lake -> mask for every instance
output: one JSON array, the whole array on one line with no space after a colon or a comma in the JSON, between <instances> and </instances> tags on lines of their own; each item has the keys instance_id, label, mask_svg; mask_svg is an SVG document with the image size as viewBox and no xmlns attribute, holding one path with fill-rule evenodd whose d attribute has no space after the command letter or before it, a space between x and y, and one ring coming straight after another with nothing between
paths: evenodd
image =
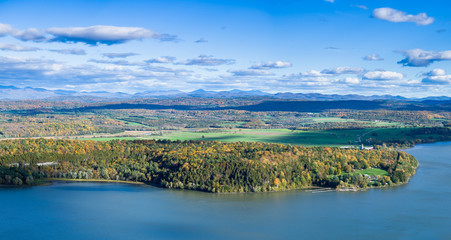
<instances>
[{"instance_id":1,"label":"lake","mask_svg":"<svg viewBox=\"0 0 451 240\"><path fill-rule=\"evenodd\" d=\"M299 191L272 193L238 194L222 195L189 191L163 189L142 185L136 185L101 183L55 183L50 185L27 188L0 188L0 239L299 239L303 238L322 239L451 239L451 142L430 144L420 145L406 151L416 157L421 164L416 174L407 185L389 188L375 189L359 192L333 192Z\"/></svg>"}]
</instances>

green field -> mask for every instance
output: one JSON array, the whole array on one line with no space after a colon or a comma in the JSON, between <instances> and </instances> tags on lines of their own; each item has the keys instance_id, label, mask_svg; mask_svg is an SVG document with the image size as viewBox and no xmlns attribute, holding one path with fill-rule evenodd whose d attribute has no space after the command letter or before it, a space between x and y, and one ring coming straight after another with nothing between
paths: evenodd
<instances>
[{"instance_id":1,"label":"green field","mask_svg":"<svg viewBox=\"0 0 451 240\"><path fill-rule=\"evenodd\" d=\"M327 122L357 122L353 119L349 119L334 117L312 117L310 118L304 118L307 120L314 120L312 121L322 123Z\"/></svg>"},{"instance_id":2,"label":"green field","mask_svg":"<svg viewBox=\"0 0 451 240\"><path fill-rule=\"evenodd\" d=\"M353 172L355 173L366 174L372 176L387 176L389 175L387 171L381 169L375 168L367 168L369 169L360 170Z\"/></svg>"},{"instance_id":3,"label":"green field","mask_svg":"<svg viewBox=\"0 0 451 240\"><path fill-rule=\"evenodd\" d=\"M215 132L187 131L185 130L164 132L163 135L145 135L134 137L107 137L85 138L80 140L85 140L106 141L116 139L128 140L139 139L166 139L174 141L179 140L183 141L190 140L233 142L240 141L251 142L277 143L310 146L338 146L368 144L367 140L385 142L390 142L394 140L406 141L410 141L420 137L424 139L439 139L440 135L423 135L419 136L411 135L411 131L415 128L369 128L365 129L345 129L323 130L300 130L278 129L224 129L219 132L214 128Z\"/></svg>"},{"instance_id":4,"label":"green field","mask_svg":"<svg viewBox=\"0 0 451 240\"><path fill-rule=\"evenodd\" d=\"M236 130L224 130L223 132L205 133L180 131L171 133L161 136L149 136L149 138L176 140L195 140L216 141L229 142L242 141L289 144L311 146L317 145L338 146L353 144L357 144L357 135L365 133L365 130L354 130L306 131L302 131L298 130L294 131L286 129L258 129L254 130L248 129L244 129Z\"/></svg>"},{"instance_id":5,"label":"green field","mask_svg":"<svg viewBox=\"0 0 451 240\"><path fill-rule=\"evenodd\" d=\"M145 127L149 127L149 126L139 123L131 121L127 121L122 119L114 119L120 121L124 123L129 126L134 126Z\"/></svg>"},{"instance_id":6,"label":"green field","mask_svg":"<svg viewBox=\"0 0 451 240\"><path fill-rule=\"evenodd\" d=\"M366 130L350 130L306 131L283 129L234 129L230 130L224 130L220 132L216 132L206 133L190 131L175 131L161 135L148 135L140 137L109 137L83 138L79 140L109 141L115 139L123 140L146 139L167 139L175 141L179 140L183 141L188 140L217 141L226 142L234 142L238 141L253 142L276 143L311 146L319 145L332 146L339 146L352 144L357 145L358 134L363 134Z\"/></svg>"}]
</instances>

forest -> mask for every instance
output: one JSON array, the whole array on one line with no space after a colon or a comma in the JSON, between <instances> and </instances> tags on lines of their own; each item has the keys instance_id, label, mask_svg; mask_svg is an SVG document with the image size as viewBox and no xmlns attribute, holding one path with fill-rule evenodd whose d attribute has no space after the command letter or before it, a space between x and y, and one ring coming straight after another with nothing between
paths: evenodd
<instances>
[{"instance_id":1,"label":"forest","mask_svg":"<svg viewBox=\"0 0 451 240\"><path fill-rule=\"evenodd\" d=\"M167 188L187 189L217 193L278 191L316 187L325 187L343 189L362 189L370 187L398 184L407 182L415 173L418 163L416 159L407 153L391 149L361 150L354 148L320 147L308 147L256 142L242 142L224 143L213 141L190 141L144 140L123 141L117 140L101 142L89 141L42 139L0 140L0 185L33 185L49 179L105 179L122 181L139 182ZM379 169L387 172L386 176L370 176L359 172L366 169Z\"/></svg>"}]
</instances>

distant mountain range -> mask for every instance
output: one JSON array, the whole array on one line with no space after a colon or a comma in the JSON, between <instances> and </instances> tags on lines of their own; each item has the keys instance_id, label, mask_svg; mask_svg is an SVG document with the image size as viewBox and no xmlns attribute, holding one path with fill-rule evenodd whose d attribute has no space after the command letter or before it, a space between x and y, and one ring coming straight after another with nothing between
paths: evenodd
<instances>
[{"instance_id":1,"label":"distant mountain range","mask_svg":"<svg viewBox=\"0 0 451 240\"><path fill-rule=\"evenodd\" d=\"M0 100L40 100L63 101L78 101L99 102L117 100L149 98L166 98L187 97L210 98L237 98L260 97L266 97L278 99L288 99L325 101L340 100L386 100L409 101L423 101L427 100L442 101L450 101L451 97L445 96L437 96L422 98L406 98L401 96L383 95L376 95L368 96L353 94L344 95L332 94L308 93L293 93L289 92L273 94L255 90L253 91L244 91L235 89L230 91L208 91L201 89L190 92L184 92L177 90L165 90L145 91L133 94L118 92L113 93L104 91L88 92L81 92L61 90L51 90L40 88L32 88L30 87L20 88L13 86L0 86Z\"/></svg>"}]
</instances>

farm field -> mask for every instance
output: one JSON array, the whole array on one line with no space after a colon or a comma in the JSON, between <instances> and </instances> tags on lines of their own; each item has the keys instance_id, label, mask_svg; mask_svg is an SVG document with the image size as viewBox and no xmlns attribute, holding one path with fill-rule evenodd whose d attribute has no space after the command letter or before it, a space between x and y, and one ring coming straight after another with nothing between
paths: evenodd
<instances>
[{"instance_id":1,"label":"farm field","mask_svg":"<svg viewBox=\"0 0 451 240\"><path fill-rule=\"evenodd\" d=\"M202 132L188 132L184 131L174 132L167 135L152 137L156 139L183 140L200 140L213 141L232 142L239 141L254 142L277 143L309 146L318 145L339 146L348 144L353 141L357 141L355 135L350 135L350 133L343 133L339 135L337 133L330 131L301 131L297 130L293 131L286 129L264 129L258 130L238 129L221 132L206 133Z\"/></svg>"},{"instance_id":2,"label":"farm field","mask_svg":"<svg viewBox=\"0 0 451 240\"><path fill-rule=\"evenodd\" d=\"M115 139L127 140L140 139L166 139L174 141L180 140L181 141L189 140L210 141L233 142L239 141L250 142L279 143L284 144L310 146L344 146L351 145L356 146L362 144L367 145L384 142L386 143L415 141L419 138L429 140L439 140L443 137L439 134L426 132L420 135L414 131L418 128L368 128L364 129L345 129L323 130L300 130L278 129L231 129L227 130L209 129L187 129L175 131L166 131L162 133L127 137L122 136L114 137L109 136L107 137L81 138L81 140L107 141Z\"/></svg>"}]
</instances>

